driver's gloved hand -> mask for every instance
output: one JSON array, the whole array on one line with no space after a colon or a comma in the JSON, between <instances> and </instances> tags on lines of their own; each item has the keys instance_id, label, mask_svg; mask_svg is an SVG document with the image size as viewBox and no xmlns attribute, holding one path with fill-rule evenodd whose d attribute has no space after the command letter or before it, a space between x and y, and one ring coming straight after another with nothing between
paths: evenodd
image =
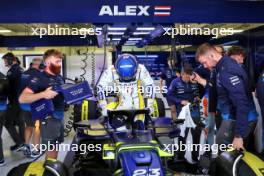
<instances>
[{"instance_id":1,"label":"driver's gloved hand","mask_svg":"<svg viewBox=\"0 0 264 176\"><path fill-rule=\"evenodd\" d=\"M106 117L108 115L107 112L107 108L102 108L101 112L102 116Z\"/></svg>"},{"instance_id":2,"label":"driver's gloved hand","mask_svg":"<svg viewBox=\"0 0 264 176\"><path fill-rule=\"evenodd\" d=\"M101 124L105 124L107 121L107 116L100 116L98 119L99 123Z\"/></svg>"},{"instance_id":3,"label":"driver's gloved hand","mask_svg":"<svg viewBox=\"0 0 264 176\"><path fill-rule=\"evenodd\" d=\"M147 99L147 107L150 111L150 113L148 114L152 115L154 112L154 99L149 99L151 98Z\"/></svg>"},{"instance_id":4,"label":"driver's gloved hand","mask_svg":"<svg viewBox=\"0 0 264 176\"><path fill-rule=\"evenodd\" d=\"M121 115L117 115L117 116L114 117L116 118L113 118L111 126L116 129L121 128L119 129L123 129L123 128L126 124L125 123L126 117Z\"/></svg>"}]
</instances>

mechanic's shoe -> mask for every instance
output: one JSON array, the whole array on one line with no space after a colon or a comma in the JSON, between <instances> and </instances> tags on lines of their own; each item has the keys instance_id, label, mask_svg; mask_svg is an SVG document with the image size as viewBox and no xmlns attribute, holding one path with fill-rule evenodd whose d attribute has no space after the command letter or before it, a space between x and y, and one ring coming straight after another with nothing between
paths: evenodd
<instances>
[{"instance_id":1,"label":"mechanic's shoe","mask_svg":"<svg viewBox=\"0 0 264 176\"><path fill-rule=\"evenodd\" d=\"M31 157L31 150L29 145L25 144L24 147L23 154L27 157Z\"/></svg>"},{"instance_id":2,"label":"mechanic's shoe","mask_svg":"<svg viewBox=\"0 0 264 176\"><path fill-rule=\"evenodd\" d=\"M36 158L40 156L41 154L42 153L38 150L39 151L35 151L35 150L31 152L31 156L32 158Z\"/></svg>"},{"instance_id":3,"label":"mechanic's shoe","mask_svg":"<svg viewBox=\"0 0 264 176\"><path fill-rule=\"evenodd\" d=\"M17 149L18 145L16 144L12 146L10 146L10 150L13 151Z\"/></svg>"},{"instance_id":4,"label":"mechanic's shoe","mask_svg":"<svg viewBox=\"0 0 264 176\"><path fill-rule=\"evenodd\" d=\"M3 158L0 162L0 167L7 165L6 164L5 160Z\"/></svg>"},{"instance_id":5,"label":"mechanic's shoe","mask_svg":"<svg viewBox=\"0 0 264 176\"><path fill-rule=\"evenodd\" d=\"M26 144L21 144L17 147L16 151L18 152L21 151L25 151L26 149Z\"/></svg>"},{"instance_id":6,"label":"mechanic's shoe","mask_svg":"<svg viewBox=\"0 0 264 176\"><path fill-rule=\"evenodd\" d=\"M12 151L20 151L24 146L24 144L19 144L21 145L18 144L16 144L10 147L11 152Z\"/></svg>"}]
</instances>

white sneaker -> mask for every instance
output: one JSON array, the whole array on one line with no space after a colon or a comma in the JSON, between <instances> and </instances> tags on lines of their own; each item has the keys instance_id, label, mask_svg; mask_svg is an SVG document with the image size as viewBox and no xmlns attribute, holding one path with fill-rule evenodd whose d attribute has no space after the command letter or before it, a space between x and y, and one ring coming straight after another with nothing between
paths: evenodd
<instances>
[{"instance_id":1,"label":"white sneaker","mask_svg":"<svg viewBox=\"0 0 264 176\"><path fill-rule=\"evenodd\" d=\"M42 153L39 151L35 151L35 150L31 152L31 158L35 158L39 157Z\"/></svg>"},{"instance_id":2,"label":"white sneaker","mask_svg":"<svg viewBox=\"0 0 264 176\"><path fill-rule=\"evenodd\" d=\"M7 165L6 164L5 160L3 158L0 162L0 167Z\"/></svg>"}]
</instances>

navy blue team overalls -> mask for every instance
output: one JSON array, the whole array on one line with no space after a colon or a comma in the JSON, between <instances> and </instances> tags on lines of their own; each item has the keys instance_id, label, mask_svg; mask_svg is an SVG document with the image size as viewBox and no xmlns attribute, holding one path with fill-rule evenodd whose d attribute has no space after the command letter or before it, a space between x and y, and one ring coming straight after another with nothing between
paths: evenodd
<instances>
[{"instance_id":1,"label":"navy blue team overalls","mask_svg":"<svg viewBox=\"0 0 264 176\"><path fill-rule=\"evenodd\" d=\"M21 83L20 92L22 92L29 84L31 80L35 77L39 77L42 73L38 70L34 68L29 68L29 69L22 73L21 78ZM29 111L31 110L30 108L30 104L20 104L20 108L25 111Z\"/></svg>"},{"instance_id":2,"label":"navy blue team overalls","mask_svg":"<svg viewBox=\"0 0 264 176\"><path fill-rule=\"evenodd\" d=\"M170 87L169 87L167 96L169 100L175 104L177 113L178 116L183 106L181 103L182 100L186 100L190 102L193 102L194 98L198 96L196 95L199 95L199 90L197 84L189 83L184 82L180 76L172 81ZM199 116L199 107L198 105L197 109L193 109L191 112L192 117L194 118Z\"/></svg>"},{"instance_id":3,"label":"navy blue team overalls","mask_svg":"<svg viewBox=\"0 0 264 176\"><path fill-rule=\"evenodd\" d=\"M257 96L261 111L262 119L262 139L263 151L264 149L264 70L260 75L258 81L256 90Z\"/></svg>"},{"instance_id":4,"label":"navy blue team overalls","mask_svg":"<svg viewBox=\"0 0 264 176\"><path fill-rule=\"evenodd\" d=\"M168 67L169 68L167 68L163 70L161 75L161 79L165 80L165 86L167 87L167 91L168 90L172 81L177 77L176 75L176 71ZM173 105L173 101L172 103L166 96L168 95L165 93L164 92L163 96L166 97L167 101L169 106Z\"/></svg>"},{"instance_id":5,"label":"navy blue team overalls","mask_svg":"<svg viewBox=\"0 0 264 176\"><path fill-rule=\"evenodd\" d=\"M20 64L13 64L7 73L7 78L9 82L10 87L9 85L8 101L8 105L5 123L5 127L6 127L10 135L16 144L16 145L20 145L24 143L24 131L25 127L23 119L19 118L20 108L19 104L18 99L20 92L20 87L21 75L23 71L23 69L18 65ZM15 127L15 125L19 125L19 134L17 131Z\"/></svg>"},{"instance_id":6,"label":"navy blue team overalls","mask_svg":"<svg viewBox=\"0 0 264 176\"><path fill-rule=\"evenodd\" d=\"M41 121L41 127L42 143L46 144L49 142L53 144L57 142L58 141L59 143L63 142L64 138L64 126L63 122L64 114L64 99L62 94L59 94L53 98L52 101L54 106L54 110L51 117L47 117L45 120ZM45 72L44 72L39 75L34 77L33 76L27 87L33 91L34 93L38 93L43 91L50 87L54 88L63 84L64 84L64 82L63 78L59 75L52 75Z\"/></svg>"},{"instance_id":7,"label":"navy blue team overalls","mask_svg":"<svg viewBox=\"0 0 264 176\"><path fill-rule=\"evenodd\" d=\"M249 82L247 74L243 68L239 66L237 62L230 58L231 57L223 56L219 62L216 67L216 78L217 98L218 102L217 103L217 107L221 114L223 120L234 119L236 120L235 131L235 137L243 137L246 141L249 136L250 131L254 130L255 126L250 124L255 124L256 126L257 116L258 116L256 111L249 85Z\"/></svg>"},{"instance_id":8,"label":"navy blue team overalls","mask_svg":"<svg viewBox=\"0 0 264 176\"><path fill-rule=\"evenodd\" d=\"M23 90L29 85L31 80L36 77L38 77L42 74L38 69L34 68L29 68L29 69L22 73L21 78L20 92L22 93ZM21 111L20 112L20 118L23 118L26 124L26 126L33 127L35 126L35 123L33 119L32 118L30 104L22 103L24 104L20 104Z\"/></svg>"},{"instance_id":9,"label":"navy blue team overalls","mask_svg":"<svg viewBox=\"0 0 264 176\"><path fill-rule=\"evenodd\" d=\"M2 138L1 138L3 126L4 126L5 114L7 107L7 92L6 92L8 88L4 87L6 86L6 82L7 80L5 76L5 75L0 72L0 162L3 162L4 160L3 149Z\"/></svg>"}]
</instances>

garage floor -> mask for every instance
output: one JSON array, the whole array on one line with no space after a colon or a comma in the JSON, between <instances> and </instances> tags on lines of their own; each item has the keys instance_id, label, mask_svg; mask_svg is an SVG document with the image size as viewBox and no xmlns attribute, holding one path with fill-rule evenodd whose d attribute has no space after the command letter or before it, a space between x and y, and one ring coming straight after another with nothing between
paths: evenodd
<instances>
[{"instance_id":1,"label":"garage floor","mask_svg":"<svg viewBox=\"0 0 264 176\"><path fill-rule=\"evenodd\" d=\"M4 148L4 153L6 164L4 167L0 167L1 171L1 173L0 175L6 176L9 171L14 167L22 163L28 162L34 160L32 159L25 158L25 157L22 152L11 152L9 148L11 145L15 145L14 144L8 133L4 127L4 130L2 136ZM74 134L72 131L71 134L66 138L65 139L65 143L71 143L73 138ZM59 152L59 158L57 158L61 161L64 161L64 159L66 155L67 154L63 152ZM44 157L46 156L43 156L39 158L38 161L44 161Z\"/></svg>"},{"instance_id":2,"label":"garage floor","mask_svg":"<svg viewBox=\"0 0 264 176\"><path fill-rule=\"evenodd\" d=\"M4 167L0 167L1 171L1 173L0 175L6 176L9 171L14 167L19 165L19 164L28 162L33 160L35 159L30 159L26 158L23 154L23 152L15 152L17 151L12 152L9 150L10 146L14 145L14 143L9 134L5 128L3 128L2 141L3 139L3 147L6 164ZM72 141L74 136L74 131L72 130L68 137L65 138L65 143L69 143L69 145ZM58 160L63 161L67 153L65 152L59 152L59 155ZM44 161L45 156L43 155L37 160L40 161ZM65 114L67 120L70 114Z\"/></svg>"}]
</instances>

